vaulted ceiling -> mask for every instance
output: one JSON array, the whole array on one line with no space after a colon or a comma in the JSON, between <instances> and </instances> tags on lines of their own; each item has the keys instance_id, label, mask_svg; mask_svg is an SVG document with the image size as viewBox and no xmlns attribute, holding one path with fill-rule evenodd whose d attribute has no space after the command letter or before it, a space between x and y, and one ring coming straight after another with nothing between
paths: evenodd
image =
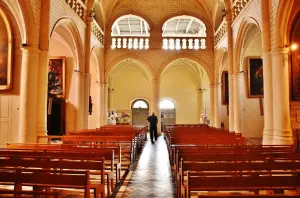
<instances>
[{"instance_id":1,"label":"vaulted ceiling","mask_svg":"<svg viewBox=\"0 0 300 198\"><path fill-rule=\"evenodd\" d=\"M215 17L219 15L217 14L215 13L221 11L217 8L220 7L219 4L223 4L224 1L228 5L232 0L189 0L196 2L199 6L205 10L207 18L211 20L212 24L216 23L215 22ZM110 18L111 15L115 7L120 3L126 0L95 0L95 2L99 4L101 8L101 11L103 16L103 20L105 21Z\"/></svg>"}]
</instances>

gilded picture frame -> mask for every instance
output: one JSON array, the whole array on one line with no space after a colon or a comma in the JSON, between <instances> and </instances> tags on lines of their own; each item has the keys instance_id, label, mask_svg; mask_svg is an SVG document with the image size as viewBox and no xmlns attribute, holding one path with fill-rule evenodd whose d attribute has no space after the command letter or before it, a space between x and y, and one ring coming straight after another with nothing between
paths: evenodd
<instances>
[{"instance_id":1,"label":"gilded picture frame","mask_svg":"<svg viewBox=\"0 0 300 198\"><path fill-rule=\"evenodd\" d=\"M48 94L53 95L56 97L60 98L64 98L65 96L65 57L59 56L55 57L51 57L49 58L48 69Z\"/></svg>"},{"instance_id":2,"label":"gilded picture frame","mask_svg":"<svg viewBox=\"0 0 300 198\"><path fill-rule=\"evenodd\" d=\"M1 26L5 26L6 27L6 31L3 28L2 30L6 32L6 34L6 35L1 34L0 45L0 90L7 90L12 88L12 47L13 43L12 32L9 22L4 12L3 12L0 7L0 22Z\"/></svg>"},{"instance_id":3,"label":"gilded picture frame","mask_svg":"<svg viewBox=\"0 0 300 198\"><path fill-rule=\"evenodd\" d=\"M263 61L261 57L256 57L252 56L254 57L247 57L247 74L248 79L247 83L248 95L249 98L263 98Z\"/></svg>"}]
</instances>

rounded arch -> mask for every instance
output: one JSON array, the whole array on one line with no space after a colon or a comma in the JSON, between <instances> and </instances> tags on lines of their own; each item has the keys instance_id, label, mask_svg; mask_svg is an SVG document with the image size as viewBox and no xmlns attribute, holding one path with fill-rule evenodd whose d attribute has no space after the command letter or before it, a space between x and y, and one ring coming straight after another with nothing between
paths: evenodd
<instances>
[{"instance_id":1,"label":"rounded arch","mask_svg":"<svg viewBox=\"0 0 300 198\"><path fill-rule=\"evenodd\" d=\"M114 16L109 19L109 21L108 28L105 30L110 31L111 31L111 29L115 21L119 19L120 17L128 15L134 15L139 17L146 21L148 24L151 32L152 27L153 29L153 24L151 20L146 16L143 13L135 11L121 13Z\"/></svg>"},{"instance_id":2,"label":"rounded arch","mask_svg":"<svg viewBox=\"0 0 300 198\"><path fill-rule=\"evenodd\" d=\"M91 57L90 61L91 61L90 67L92 67L92 65L96 67L95 68L97 73L96 75L98 83L99 81L100 83L102 79L100 69L98 66L99 66L99 62L97 49L95 46L93 49L92 47L91 53Z\"/></svg>"},{"instance_id":3,"label":"rounded arch","mask_svg":"<svg viewBox=\"0 0 300 198\"><path fill-rule=\"evenodd\" d=\"M160 67L157 76L157 78L160 78L164 71L170 64L178 59L188 59L193 61L199 64L204 69L208 76L211 85L213 82L213 72L212 70L203 60L196 56L185 54L178 54L171 57L165 61L164 62Z\"/></svg>"},{"instance_id":4,"label":"rounded arch","mask_svg":"<svg viewBox=\"0 0 300 198\"><path fill-rule=\"evenodd\" d=\"M170 98L162 98L159 103L159 109L176 109L176 101ZM167 107L163 108L161 107L164 105L168 107L166 108Z\"/></svg>"},{"instance_id":5,"label":"rounded arch","mask_svg":"<svg viewBox=\"0 0 300 198\"><path fill-rule=\"evenodd\" d=\"M160 21L160 29L162 29L166 21L167 21L175 17L181 16L183 15L190 16L202 21L206 27L206 30L208 35L210 34L213 27L212 25L206 17L199 15L193 14L195 13L188 12L184 11L186 12L180 12L172 14L162 19L162 21Z\"/></svg>"},{"instance_id":6,"label":"rounded arch","mask_svg":"<svg viewBox=\"0 0 300 198\"><path fill-rule=\"evenodd\" d=\"M299 11L300 9L300 5L297 4L295 0L290 0L290 3L288 3L284 0L280 0L276 17L275 22L275 47L284 47L289 44L290 36L290 32L292 28L293 20L295 16ZM295 10L292 12L293 8Z\"/></svg>"},{"instance_id":7,"label":"rounded arch","mask_svg":"<svg viewBox=\"0 0 300 198\"><path fill-rule=\"evenodd\" d=\"M217 65L216 70L215 81L216 83L220 83L221 81L222 75L223 69L224 71L223 64L223 63L227 53L227 49L225 48L221 48L218 52L216 58L216 67Z\"/></svg>"},{"instance_id":8,"label":"rounded arch","mask_svg":"<svg viewBox=\"0 0 300 198\"><path fill-rule=\"evenodd\" d=\"M255 19L251 17L246 17L248 18L244 18L242 22L238 31L237 38L235 44L235 53L236 51L234 63L233 73L238 72L239 72L240 68L240 67L237 66L240 65L240 61L242 53L242 50L245 38L250 27L252 26L256 26L261 33L261 29L258 23Z\"/></svg>"},{"instance_id":9,"label":"rounded arch","mask_svg":"<svg viewBox=\"0 0 300 198\"><path fill-rule=\"evenodd\" d=\"M145 69L149 72L150 76L149 75L150 79L154 79L155 77L154 71L152 69L151 65L143 58L135 54L133 54L129 53L131 54L126 54L119 57L110 63L107 68L105 72L105 81L107 84L109 80L109 76L112 70L120 63L129 59L131 59L135 60L140 63L140 65L145 67Z\"/></svg>"},{"instance_id":10,"label":"rounded arch","mask_svg":"<svg viewBox=\"0 0 300 198\"><path fill-rule=\"evenodd\" d=\"M146 99L142 98L137 98L133 100L130 102L130 106L132 110L133 109L135 104L140 101L144 102L145 103L147 107L143 109L150 109L150 105L148 104L150 104Z\"/></svg>"},{"instance_id":11,"label":"rounded arch","mask_svg":"<svg viewBox=\"0 0 300 198\"><path fill-rule=\"evenodd\" d=\"M81 72L85 72L86 70L84 62L84 57L83 46L79 32L77 27L75 23L72 19L68 18L60 18L55 24L52 30L51 29L50 38L51 38L53 34L58 27L62 27L65 29L63 30L69 31L74 45L71 49L76 51L77 52L76 54L77 70ZM70 38L63 38L67 40Z\"/></svg>"}]
</instances>

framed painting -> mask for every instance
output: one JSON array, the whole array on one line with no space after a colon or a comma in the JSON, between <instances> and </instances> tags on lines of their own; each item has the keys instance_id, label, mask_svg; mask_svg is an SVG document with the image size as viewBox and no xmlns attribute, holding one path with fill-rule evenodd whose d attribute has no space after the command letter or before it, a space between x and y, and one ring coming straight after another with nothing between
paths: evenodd
<instances>
[{"instance_id":1,"label":"framed painting","mask_svg":"<svg viewBox=\"0 0 300 198\"><path fill-rule=\"evenodd\" d=\"M12 34L11 30L10 25L5 15L1 9L0 7L0 90L7 90L11 88L12 86Z\"/></svg>"},{"instance_id":2,"label":"framed painting","mask_svg":"<svg viewBox=\"0 0 300 198\"><path fill-rule=\"evenodd\" d=\"M65 57L51 57L50 59L49 57L48 72L48 94L52 95L56 97L65 97Z\"/></svg>"},{"instance_id":3,"label":"framed painting","mask_svg":"<svg viewBox=\"0 0 300 198\"><path fill-rule=\"evenodd\" d=\"M229 104L229 80L228 71L223 71L222 74L222 101L223 105L225 105Z\"/></svg>"},{"instance_id":4,"label":"framed painting","mask_svg":"<svg viewBox=\"0 0 300 198\"><path fill-rule=\"evenodd\" d=\"M263 86L263 60L259 57L248 57L248 73L248 97L251 98L262 98L264 93Z\"/></svg>"}]
</instances>

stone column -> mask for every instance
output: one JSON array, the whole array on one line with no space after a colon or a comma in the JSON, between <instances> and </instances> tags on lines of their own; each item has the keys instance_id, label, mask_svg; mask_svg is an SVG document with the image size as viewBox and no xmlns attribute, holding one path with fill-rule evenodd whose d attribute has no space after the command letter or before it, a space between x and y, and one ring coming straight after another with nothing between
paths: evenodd
<instances>
[{"instance_id":1,"label":"stone column","mask_svg":"<svg viewBox=\"0 0 300 198\"><path fill-rule=\"evenodd\" d=\"M39 136L47 135L47 107L48 101L47 103L48 95L48 75L49 53L49 41L50 19L50 0L42 0L41 3L41 12L43 13L40 18L40 24L43 24L43 28L40 28L39 37L39 47L41 51L39 61L38 72L37 95L37 111L36 116L37 114L36 121L36 135Z\"/></svg>"},{"instance_id":2,"label":"stone column","mask_svg":"<svg viewBox=\"0 0 300 198\"><path fill-rule=\"evenodd\" d=\"M232 78L233 70L233 40L232 25L232 21L231 14L228 14L232 11L228 11L228 13L226 16L227 27L228 47L228 74L229 92L229 131L234 131L234 108L233 85L233 76Z\"/></svg>"},{"instance_id":3,"label":"stone column","mask_svg":"<svg viewBox=\"0 0 300 198\"><path fill-rule=\"evenodd\" d=\"M36 126L37 100L38 78L38 74L39 56L40 50L34 47L22 47L22 65L21 72L20 95L20 109L19 132L19 142L24 143L36 143Z\"/></svg>"},{"instance_id":4,"label":"stone column","mask_svg":"<svg viewBox=\"0 0 300 198\"><path fill-rule=\"evenodd\" d=\"M108 89L109 85L110 84L106 83L104 85L104 122L106 126L108 121L107 119L108 105Z\"/></svg>"},{"instance_id":5,"label":"stone column","mask_svg":"<svg viewBox=\"0 0 300 198\"><path fill-rule=\"evenodd\" d=\"M107 112L105 112L105 84L103 83L99 83L100 87L100 104L101 112L100 110L101 114L100 112L101 126L102 126L106 125L105 120L105 118L107 114Z\"/></svg>"},{"instance_id":6,"label":"stone column","mask_svg":"<svg viewBox=\"0 0 300 198\"><path fill-rule=\"evenodd\" d=\"M76 99L74 103L74 106L76 110L76 130L80 130L84 128L85 121L84 114L85 106L84 101L85 103L84 94L82 94L84 91L85 73L80 72L78 71L74 71L74 77L75 91Z\"/></svg>"},{"instance_id":7,"label":"stone column","mask_svg":"<svg viewBox=\"0 0 300 198\"><path fill-rule=\"evenodd\" d=\"M84 94L85 92L84 97L84 128L86 129L88 128L88 124L89 108L89 101L90 91L91 85L90 87L91 79L91 74L87 73L84 76Z\"/></svg>"},{"instance_id":8,"label":"stone column","mask_svg":"<svg viewBox=\"0 0 300 198\"><path fill-rule=\"evenodd\" d=\"M214 109L214 127L219 128L220 130L221 126L221 85L220 83L215 85L215 92Z\"/></svg>"},{"instance_id":9,"label":"stone column","mask_svg":"<svg viewBox=\"0 0 300 198\"><path fill-rule=\"evenodd\" d=\"M242 101L241 88L243 77L244 75L241 73L237 73L233 75L233 82L234 90L233 88L234 106L234 131L237 133L241 133L242 131Z\"/></svg>"},{"instance_id":10,"label":"stone column","mask_svg":"<svg viewBox=\"0 0 300 198\"><path fill-rule=\"evenodd\" d=\"M213 84L209 86L210 90L209 89L210 97L210 104L209 102L210 106L209 117L210 122L209 126L214 127L214 96L215 84L214 86Z\"/></svg>"},{"instance_id":11,"label":"stone column","mask_svg":"<svg viewBox=\"0 0 300 198\"><path fill-rule=\"evenodd\" d=\"M198 118L198 123L202 124L200 123L202 112L204 112L204 97L203 90L199 90L201 89L197 90L198 104L198 114L197 112Z\"/></svg>"},{"instance_id":12,"label":"stone column","mask_svg":"<svg viewBox=\"0 0 300 198\"><path fill-rule=\"evenodd\" d=\"M273 121L274 125L273 138L273 144L293 144L293 136L291 128L290 116L290 112L289 85L289 73L288 58L289 48L275 48L272 52L272 67L273 71L272 74L273 81L272 79L273 85L273 98L277 100L273 104Z\"/></svg>"},{"instance_id":13,"label":"stone column","mask_svg":"<svg viewBox=\"0 0 300 198\"><path fill-rule=\"evenodd\" d=\"M270 38L271 40L270 25L269 0L263 0L265 1L261 1L261 14L263 23L262 24L262 46L263 56L262 54L263 62L263 67L264 73L263 71L264 85L264 123L263 140L263 144L267 145L271 145L273 142L273 98L272 91L273 93L272 87L273 89L272 78L272 62L270 53L271 47L271 43Z\"/></svg>"},{"instance_id":14,"label":"stone column","mask_svg":"<svg viewBox=\"0 0 300 198\"><path fill-rule=\"evenodd\" d=\"M151 113L154 112L158 119L157 129L158 131L158 135L161 135L161 115L159 105L160 100L159 89L159 80L157 79L152 79L151 90Z\"/></svg>"},{"instance_id":15,"label":"stone column","mask_svg":"<svg viewBox=\"0 0 300 198\"><path fill-rule=\"evenodd\" d=\"M109 88L108 93L109 93L108 98L109 96L109 104L108 102L109 106L109 110L115 109L114 108L114 89L113 88Z\"/></svg>"},{"instance_id":16,"label":"stone column","mask_svg":"<svg viewBox=\"0 0 300 198\"><path fill-rule=\"evenodd\" d=\"M102 98L101 89L101 83L97 81L96 83L97 89L97 96L93 101L93 103L97 103L98 105L97 104L98 109L95 109L93 106L93 110L94 108L96 112L97 110L97 127L103 126L102 125L102 114L103 116L102 109L102 100L101 96Z\"/></svg>"}]
</instances>

